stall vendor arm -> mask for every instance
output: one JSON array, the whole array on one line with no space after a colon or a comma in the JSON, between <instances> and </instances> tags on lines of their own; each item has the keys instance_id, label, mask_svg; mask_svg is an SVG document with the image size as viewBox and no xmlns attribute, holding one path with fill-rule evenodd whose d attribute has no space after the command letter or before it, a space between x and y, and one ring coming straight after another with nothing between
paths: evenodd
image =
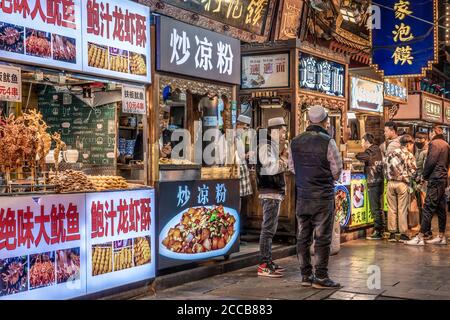
<instances>
[{"instance_id":1,"label":"stall vendor arm","mask_svg":"<svg viewBox=\"0 0 450 320\"><path fill-rule=\"evenodd\" d=\"M339 178L343 169L343 164L341 156L338 148L334 139L331 139L328 146L327 158L330 164L330 168L334 179L335 181L339 180Z\"/></svg>"}]
</instances>

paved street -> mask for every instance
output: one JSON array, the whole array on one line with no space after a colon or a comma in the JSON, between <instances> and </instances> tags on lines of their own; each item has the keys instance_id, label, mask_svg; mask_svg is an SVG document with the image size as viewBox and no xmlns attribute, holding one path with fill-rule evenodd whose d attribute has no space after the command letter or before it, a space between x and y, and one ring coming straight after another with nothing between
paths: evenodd
<instances>
[{"instance_id":1,"label":"paved street","mask_svg":"<svg viewBox=\"0 0 450 320\"><path fill-rule=\"evenodd\" d=\"M282 279L257 278L255 266L228 273L158 292L154 296L142 297L140 299L178 299L183 300L210 299L219 300L236 299L304 299L308 300L331 299L359 300L388 299L450 299L450 246L440 247L433 246L419 247L409 247L399 243L390 243L386 241L377 242L362 240L356 240L342 245L341 250L338 255L331 257L330 264L330 274L332 278L340 282L344 287L337 291L321 290L301 287L297 260L296 256L278 260L277 263L287 267L287 271ZM367 285L368 275L368 268L373 265L379 266L381 273L381 289L369 289Z\"/></svg>"}]
</instances>

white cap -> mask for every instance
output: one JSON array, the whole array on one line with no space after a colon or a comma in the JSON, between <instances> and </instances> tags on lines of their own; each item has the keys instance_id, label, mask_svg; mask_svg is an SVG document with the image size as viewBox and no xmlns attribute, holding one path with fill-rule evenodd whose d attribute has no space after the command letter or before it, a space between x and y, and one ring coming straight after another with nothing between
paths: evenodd
<instances>
[{"instance_id":1,"label":"white cap","mask_svg":"<svg viewBox=\"0 0 450 320\"><path fill-rule=\"evenodd\" d=\"M244 123L248 125L251 125L251 118L247 116L243 115L239 115L239 117L237 119L238 122L240 122Z\"/></svg>"},{"instance_id":2,"label":"white cap","mask_svg":"<svg viewBox=\"0 0 450 320\"><path fill-rule=\"evenodd\" d=\"M283 117L275 117L277 118L273 118L269 119L268 124L268 129L278 126L286 126L286 124Z\"/></svg>"},{"instance_id":3,"label":"white cap","mask_svg":"<svg viewBox=\"0 0 450 320\"><path fill-rule=\"evenodd\" d=\"M325 120L328 116L327 112L326 111L323 107L319 105L316 105L311 107L308 113L309 119L311 123L316 124L320 123Z\"/></svg>"}]
</instances>

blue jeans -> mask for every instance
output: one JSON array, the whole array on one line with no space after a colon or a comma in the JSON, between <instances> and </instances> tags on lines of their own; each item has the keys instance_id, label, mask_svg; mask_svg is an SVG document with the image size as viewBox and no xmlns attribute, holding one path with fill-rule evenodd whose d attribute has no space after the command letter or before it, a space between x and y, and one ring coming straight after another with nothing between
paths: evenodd
<instances>
[{"instance_id":1,"label":"blue jeans","mask_svg":"<svg viewBox=\"0 0 450 320\"><path fill-rule=\"evenodd\" d=\"M260 264L264 263L268 263L272 261L272 246L273 238L276 232L278 224L278 219L280 210L281 202L280 200L270 199L261 199L261 203L263 211L263 220L261 229L260 242Z\"/></svg>"}]
</instances>

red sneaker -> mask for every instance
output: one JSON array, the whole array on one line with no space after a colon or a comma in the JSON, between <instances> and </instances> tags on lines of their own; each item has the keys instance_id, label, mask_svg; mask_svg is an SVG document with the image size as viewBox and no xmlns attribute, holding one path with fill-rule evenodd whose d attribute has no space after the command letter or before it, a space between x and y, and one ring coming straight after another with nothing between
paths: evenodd
<instances>
[{"instance_id":1,"label":"red sneaker","mask_svg":"<svg viewBox=\"0 0 450 320\"><path fill-rule=\"evenodd\" d=\"M280 272L275 270L272 266L272 265L265 263L258 265L258 269L257 272L258 276L264 277L275 278L279 278L283 277L283 274Z\"/></svg>"}]
</instances>

